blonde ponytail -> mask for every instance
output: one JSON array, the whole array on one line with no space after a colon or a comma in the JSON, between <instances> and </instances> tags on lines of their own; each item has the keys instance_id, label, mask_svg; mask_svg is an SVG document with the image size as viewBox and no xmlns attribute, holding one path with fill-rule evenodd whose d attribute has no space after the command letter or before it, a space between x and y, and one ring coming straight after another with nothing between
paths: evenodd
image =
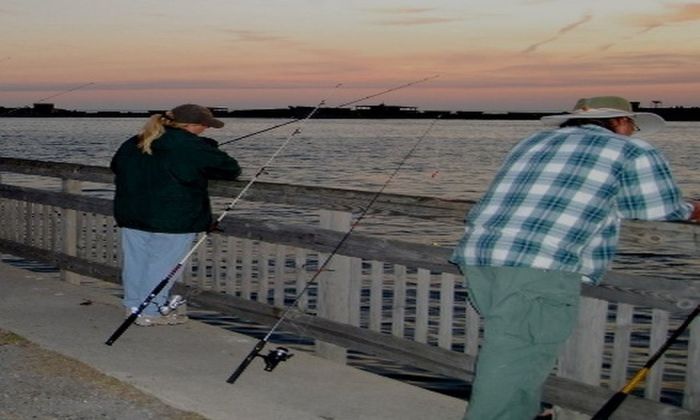
<instances>
[{"instance_id":1,"label":"blonde ponytail","mask_svg":"<svg viewBox=\"0 0 700 420\"><path fill-rule=\"evenodd\" d=\"M138 141L137 146L143 153L151 155L152 151L151 144L165 133L165 127L183 128L189 124L174 121L170 111L168 111L164 114L153 114L146 123L141 131L138 135Z\"/></svg>"},{"instance_id":2,"label":"blonde ponytail","mask_svg":"<svg viewBox=\"0 0 700 420\"><path fill-rule=\"evenodd\" d=\"M165 129L164 127L168 118L161 114L153 114L148 120L139 134L137 146L143 153L151 155L152 151L151 144L165 133Z\"/></svg>"}]
</instances>

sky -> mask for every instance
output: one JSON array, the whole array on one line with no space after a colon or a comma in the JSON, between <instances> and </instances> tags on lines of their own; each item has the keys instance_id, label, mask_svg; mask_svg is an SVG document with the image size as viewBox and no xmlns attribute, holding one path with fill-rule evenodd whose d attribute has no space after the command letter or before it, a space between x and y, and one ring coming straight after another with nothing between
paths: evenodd
<instances>
[{"instance_id":1,"label":"sky","mask_svg":"<svg viewBox=\"0 0 700 420\"><path fill-rule=\"evenodd\" d=\"M422 109L508 111L557 111L570 109L579 96L619 95L649 106L656 100L664 106L700 106L700 0L433 0L427 1L357 0L1 0L0 7L0 106L21 106L48 101L63 109L100 110L139 110L168 108L187 102L238 109L315 105L324 98L329 107L432 76L439 76L367 102L414 106Z\"/></svg>"}]
</instances>

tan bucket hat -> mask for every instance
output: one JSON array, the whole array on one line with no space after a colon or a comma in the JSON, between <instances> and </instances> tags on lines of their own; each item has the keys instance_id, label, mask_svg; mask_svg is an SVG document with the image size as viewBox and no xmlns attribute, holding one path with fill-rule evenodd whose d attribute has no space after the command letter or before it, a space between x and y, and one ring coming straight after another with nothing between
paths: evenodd
<instances>
[{"instance_id":1,"label":"tan bucket hat","mask_svg":"<svg viewBox=\"0 0 700 420\"><path fill-rule=\"evenodd\" d=\"M661 129L665 124L665 120L657 114L642 112L634 112L629 101L624 98L615 96L602 96L600 97L595 97L579 99L574 107L572 112L564 114L546 116L541 118L542 123L547 126L558 126L562 123L570 119L605 119L623 117L628 117L632 118L642 134L647 134L655 132Z\"/></svg>"}]
</instances>

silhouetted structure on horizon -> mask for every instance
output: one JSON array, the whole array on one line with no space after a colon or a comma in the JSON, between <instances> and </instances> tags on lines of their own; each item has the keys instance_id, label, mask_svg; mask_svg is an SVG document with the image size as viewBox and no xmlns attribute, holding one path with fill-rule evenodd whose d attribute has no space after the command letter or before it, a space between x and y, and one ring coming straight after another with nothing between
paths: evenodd
<instances>
[{"instance_id":1,"label":"silhouetted structure on horizon","mask_svg":"<svg viewBox=\"0 0 700 420\"><path fill-rule=\"evenodd\" d=\"M375 105L359 105L352 108L319 108L312 117L319 119L431 119L439 117L443 119L480 120L539 120L542 116L560 114L555 112L504 112L419 110L416 106L387 105L383 103ZM156 113L163 113L165 110L131 111L81 111L58 109L51 103L36 103L29 107L8 108L0 107L0 117L23 117L46 118L72 117L85 118L114 118L147 117ZM306 118L314 108L310 106L290 106L286 108L232 110L222 107L209 107L215 116L221 118L264 118L297 119ZM639 102L631 102L635 111L656 113L668 121L700 121L700 107L661 107L662 101L652 101L655 107L649 108L641 107Z\"/></svg>"}]
</instances>

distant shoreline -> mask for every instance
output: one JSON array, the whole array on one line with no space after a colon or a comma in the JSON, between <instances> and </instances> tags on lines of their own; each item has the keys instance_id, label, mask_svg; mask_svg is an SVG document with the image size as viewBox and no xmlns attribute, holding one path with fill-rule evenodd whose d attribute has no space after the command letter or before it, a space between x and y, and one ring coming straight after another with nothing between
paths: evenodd
<instances>
[{"instance_id":1,"label":"distant shoreline","mask_svg":"<svg viewBox=\"0 0 700 420\"><path fill-rule=\"evenodd\" d=\"M353 108L320 108L313 115L313 119L432 119L436 118L462 120L538 120L544 116L561 114L565 112L505 112L420 110L416 107L378 104L380 105L357 106ZM80 111L55 108L53 104L45 103L36 103L32 107L10 108L0 107L0 117L25 118L146 118L151 115L164 112L164 110L132 111ZM301 119L305 118L313 111L314 107L300 106L290 106L285 108L237 110L229 110L225 108L210 108L215 116L219 118L260 118ZM700 121L700 107L664 107L644 108L635 103L635 111L656 113L668 121Z\"/></svg>"}]
</instances>

